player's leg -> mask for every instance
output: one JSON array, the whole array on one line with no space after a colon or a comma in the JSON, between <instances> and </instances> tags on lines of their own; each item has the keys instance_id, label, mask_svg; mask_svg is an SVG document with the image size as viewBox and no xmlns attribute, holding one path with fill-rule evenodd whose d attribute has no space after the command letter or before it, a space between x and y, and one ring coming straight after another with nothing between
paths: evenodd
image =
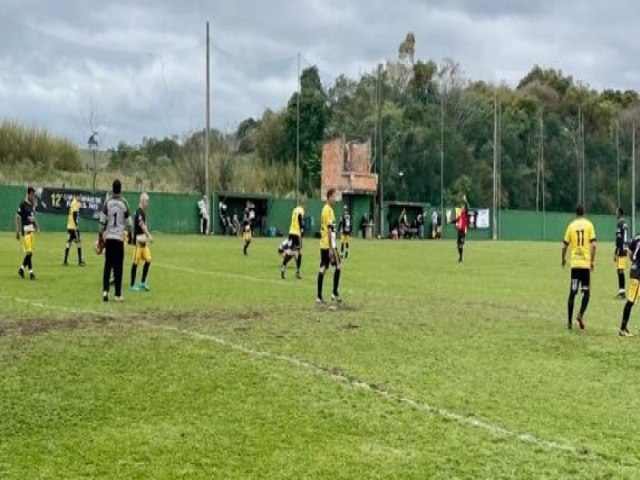
<instances>
[{"instance_id":1,"label":"player's leg","mask_svg":"<svg viewBox=\"0 0 640 480\"><path fill-rule=\"evenodd\" d=\"M133 260L131 268L130 281L130 285L129 289L133 291L137 290L135 283L137 275L137 268L139 261L139 254L138 252L140 247L137 245L134 247Z\"/></svg>"},{"instance_id":2,"label":"player's leg","mask_svg":"<svg viewBox=\"0 0 640 480\"><path fill-rule=\"evenodd\" d=\"M115 281L115 296L116 300L122 300L122 287L123 273L124 251L124 241L114 241L114 265L113 265Z\"/></svg>"},{"instance_id":3,"label":"player's leg","mask_svg":"<svg viewBox=\"0 0 640 480\"><path fill-rule=\"evenodd\" d=\"M113 241L108 239L105 243L104 256L105 254L105 260L103 272L103 299L105 302L108 301L108 296L110 284L111 273L113 269L114 256Z\"/></svg>"},{"instance_id":4,"label":"player's leg","mask_svg":"<svg viewBox=\"0 0 640 480\"><path fill-rule=\"evenodd\" d=\"M289 262L293 257L291 250L285 250L283 253L283 258L282 263L280 269L281 275L281 277L284 281L285 277L285 274L287 266Z\"/></svg>"},{"instance_id":5,"label":"player's leg","mask_svg":"<svg viewBox=\"0 0 640 480\"><path fill-rule=\"evenodd\" d=\"M29 233L24 239L27 264L26 266L29 271L29 276L31 280L35 280L35 277L33 263L33 255L35 244L35 236L33 233Z\"/></svg>"},{"instance_id":6,"label":"player's leg","mask_svg":"<svg viewBox=\"0 0 640 480\"><path fill-rule=\"evenodd\" d=\"M145 291L150 291L150 288L147 282L148 274L150 269L151 263L151 253L148 245L143 248L143 253L142 255L144 263L143 267L141 283L141 288Z\"/></svg>"},{"instance_id":7,"label":"player's leg","mask_svg":"<svg viewBox=\"0 0 640 480\"><path fill-rule=\"evenodd\" d=\"M630 279L630 283L629 290L627 296L627 301L623 310L622 320L619 332L620 336L632 336L628 329L628 325L631 313L632 308L636 301L640 288L640 281L636 279Z\"/></svg>"},{"instance_id":8,"label":"player's leg","mask_svg":"<svg viewBox=\"0 0 640 480\"><path fill-rule=\"evenodd\" d=\"M79 266L84 266L85 262L83 261L82 252L82 248L80 232L79 230L76 230L76 242L77 248L78 262Z\"/></svg>"},{"instance_id":9,"label":"player's leg","mask_svg":"<svg viewBox=\"0 0 640 480\"><path fill-rule=\"evenodd\" d=\"M345 259L348 258L350 245L350 238L349 234L346 238L345 256L344 257Z\"/></svg>"},{"instance_id":10,"label":"player's leg","mask_svg":"<svg viewBox=\"0 0 640 480\"><path fill-rule=\"evenodd\" d=\"M297 279L301 279L301 273L302 257L302 253L301 248L297 251L296 258L296 277Z\"/></svg>"},{"instance_id":11,"label":"player's leg","mask_svg":"<svg viewBox=\"0 0 640 480\"><path fill-rule=\"evenodd\" d=\"M460 232L458 232L457 248L458 250L459 257L458 261L460 264L463 260L464 248L464 240L465 242L464 235Z\"/></svg>"},{"instance_id":12,"label":"player's leg","mask_svg":"<svg viewBox=\"0 0 640 480\"><path fill-rule=\"evenodd\" d=\"M30 234L26 234L28 235L24 235L22 239L23 251L25 255L19 269L18 273L21 278L24 278L25 272L30 268L31 254L31 244L27 239Z\"/></svg>"},{"instance_id":13,"label":"player's leg","mask_svg":"<svg viewBox=\"0 0 640 480\"><path fill-rule=\"evenodd\" d=\"M570 330L572 328L572 324L573 314L574 308L575 298L578 292L579 284L578 270L572 268L571 273L571 279L570 290L567 305L567 325Z\"/></svg>"},{"instance_id":14,"label":"player's leg","mask_svg":"<svg viewBox=\"0 0 640 480\"><path fill-rule=\"evenodd\" d=\"M333 281L332 300L337 303L341 303L341 299L339 293L339 286L341 271L341 266L340 257L336 254L334 257L334 262L335 267Z\"/></svg>"},{"instance_id":15,"label":"player's leg","mask_svg":"<svg viewBox=\"0 0 640 480\"><path fill-rule=\"evenodd\" d=\"M317 303L324 303L322 294L324 277L326 270L330 264L329 251L328 249L321 249L321 258L319 271L317 281Z\"/></svg>"},{"instance_id":16,"label":"player's leg","mask_svg":"<svg viewBox=\"0 0 640 480\"><path fill-rule=\"evenodd\" d=\"M625 262L625 257L618 257L617 261L618 265L617 264L618 286L618 297L624 300L625 296L625 278L624 274Z\"/></svg>"},{"instance_id":17,"label":"player's leg","mask_svg":"<svg viewBox=\"0 0 640 480\"><path fill-rule=\"evenodd\" d=\"M589 269L581 269L580 273L581 275L580 281L581 285L582 295L582 300L580 310L578 315L577 320L581 329L585 329L585 315L590 299L590 273L591 273Z\"/></svg>"},{"instance_id":18,"label":"player's leg","mask_svg":"<svg viewBox=\"0 0 640 480\"><path fill-rule=\"evenodd\" d=\"M64 255L63 265L67 266L68 264L68 257L72 240L73 240L73 234L71 230L68 230L67 242L66 243Z\"/></svg>"}]
</instances>

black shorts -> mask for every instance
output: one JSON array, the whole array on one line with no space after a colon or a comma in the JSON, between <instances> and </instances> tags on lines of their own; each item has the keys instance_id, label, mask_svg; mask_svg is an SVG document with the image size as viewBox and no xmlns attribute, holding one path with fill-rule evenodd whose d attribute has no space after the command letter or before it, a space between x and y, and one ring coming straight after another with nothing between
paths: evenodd
<instances>
[{"instance_id":1,"label":"black shorts","mask_svg":"<svg viewBox=\"0 0 640 480\"><path fill-rule=\"evenodd\" d=\"M302 249L302 241L300 236L294 234L290 234L289 236L290 246L291 250L296 251L298 251Z\"/></svg>"},{"instance_id":2,"label":"black shorts","mask_svg":"<svg viewBox=\"0 0 640 480\"><path fill-rule=\"evenodd\" d=\"M588 291L590 287L590 279L591 273L590 269L586 268L571 268L571 292L577 293L578 289L581 288L583 292Z\"/></svg>"},{"instance_id":3,"label":"black shorts","mask_svg":"<svg viewBox=\"0 0 640 480\"><path fill-rule=\"evenodd\" d=\"M462 231L458 231L457 238L457 243L462 244L466 243L465 242L466 237L466 233Z\"/></svg>"},{"instance_id":4,"label":"black shorts","mask_svg":"<svg viewBox=\"0 0 640 480\"><path fill-rule=\"evenodd\" d=\"M337 265L336 255L334 255L332 259L330 253L330 249L321 249L320 252L320 268L329 268L329 266L337 266L338 264Z\"/></svg>"},{"instance_id":5,"label":"black shorts","mask_svg":"<svg viewBox=\"0 0 640 480\"><path fill-rule=\"evenodd\" d=\"M67 234L68 232L68 235L67 242L70 243L74 241L79 242L80 242L80 231L78 230L74 230L68 229Z\"/></svg>"}]
</instances>

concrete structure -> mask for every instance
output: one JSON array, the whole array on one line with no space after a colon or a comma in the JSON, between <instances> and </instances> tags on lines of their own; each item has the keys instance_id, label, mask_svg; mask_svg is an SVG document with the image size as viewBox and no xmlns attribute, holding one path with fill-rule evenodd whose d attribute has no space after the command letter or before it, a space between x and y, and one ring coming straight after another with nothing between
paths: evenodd
<instances>
[{"instance_id":1,"label":"concrete structure","mask_svg":"<svg viewBox=\"0 0 640 480\"><path fill-rule=\"evenodd\" d=\"M347 143L344 138L338 138L324 143L322 154L322 166L321 197L326 200L326 193L331 187L338 191L338 200L343 194L352 195L361 195L376 196L378 187L378 176L372 172L373 164L370 153L370 143L351 142Z\"/></svg>"}]
</instances>

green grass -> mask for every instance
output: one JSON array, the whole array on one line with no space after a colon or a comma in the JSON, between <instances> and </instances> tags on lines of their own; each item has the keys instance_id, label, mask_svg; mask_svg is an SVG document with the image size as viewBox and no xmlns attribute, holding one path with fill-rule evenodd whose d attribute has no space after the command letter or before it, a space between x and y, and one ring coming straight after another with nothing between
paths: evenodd
<instances>
[{"instance_id":1,"label":"green grass","mask_svg":"<svg viewBox=\"0 0 640 480\"><path fill-rule=\"evenodd\" d=\"M246 260L239 240L158 235L154 244L150 294L126 292L126 303L104 305L100 298L101 258L88 253L88 267L60 267L64 236L45 233L38 238L35 282L19 280L15 272L22 256L17 242L5 233L0 240L0 478L639 478L640 456L636 450L640 417L638 338L622 339L616 336L623 303L613 299L617 286L610 245L600 245L586 332L565 331L565 314L569 272L559 268L559 244L470 242L464 264L458 266L453 242L354 242L341 279L344 308L318 310L314 304L318 241L306 240L302 281L279 280L276 240L256 239ZM326 297L330 293L331 276L325 280Z\"/></svg>"}]
</instances>

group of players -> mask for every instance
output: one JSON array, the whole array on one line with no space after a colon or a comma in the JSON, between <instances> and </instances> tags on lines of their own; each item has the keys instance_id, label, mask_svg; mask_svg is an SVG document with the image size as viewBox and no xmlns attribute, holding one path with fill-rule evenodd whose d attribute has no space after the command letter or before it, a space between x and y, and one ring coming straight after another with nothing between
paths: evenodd
<instances>
[{"instance_id":1,"label":"group of players","mask_svg":"<svg viewBox=\"0 0 640 480\"><path fill-rule=\"evenodd\" d=\"M576 209L576 218L568 225L564 238L562 250L561 263L564 268L567 263L567 251L571 251L570 257L571 277L570 290L567 305L567 328L572 330L575 299L580 290L582 295L581 304L576 320L581 330L586 328L585 314L590 300L591 277L594 270L597 244L594 226L585 216L584 208L580 205ZM628 226L625 220L623 210L620 206L617 210L617 222L615 239L614 262L616 267L618 280L618 289L617 298L625 300L619 332L619 336L626 337L633 336L628 328L631 311L640 293L640 233L629 240ZM625 271L627 264L627 259L631 260L629 288L625 291Z\"/></svg>"},{"instance_id":2,"label":"group of players","mask_svg":"<svg viewBox=\"0 0 640 480\"><path fill-rule=\"evenodd\" d=\"M123 301L122 288L123 268L126 242L133 245L133 259L131 268L130 291L151 291L147 280L151 263L150 244L153 238L147 225L146 213L149 203L149 196L145 193L141 193L139 205L132 222L129 221L130 216L128 204L122 195L122 188L120 180L114 180L112 187L112 191L100 214L100 229L95 248L97 254L104 253L105 260L103 274L103 301L109 301L109 291L112 284L115 288L115 301ZM31 280L35 280L33 261L35 246L35 234L40 230L35 213L36 199L36 190L28 186L26 199L21 202L16 213L15 226L16 238L21 241L25 256L17 272L21 278L25 278L27 271ZM67 222L67 240L64 252L63 266L68 266L69 253L72 243L77 244L78 266L86 266L83 259L79 219L81 205L78 196L74 195L69 204ZM141 283L136 285L137 267L143 264Z\"/></svg>"},{"instance_id":3,"label":"group of players","mask_svg":"<svg viewBox=\"0 0 640 480\"><path fill-rule=\"evenodd\" d=\"M339 292L339 286L343 260L348 258L352 227L352 218L347 205L344 206L340 222L336 224L335 212L333 208L336 198L336 189L329 189L327 193L327 201L322 210L321 215L320 240L320 266L317 279L317 294L316 301L319 306L325 304L323 293L324 276L327 270L332 266L334 267L333 285L331 299L335 303L341 303L341 298ZM292 212L288 238L284 239L277 250L282 257L280 272L281 278L285 280L287 267L290 261L295 259L296 269L296 278L301 280L302 250L302 240L304 233L305 203L302 199ZM341 232L340 247L340 252L338 252L337 241L337 234Z\"/></svg>"}]
</instances>

